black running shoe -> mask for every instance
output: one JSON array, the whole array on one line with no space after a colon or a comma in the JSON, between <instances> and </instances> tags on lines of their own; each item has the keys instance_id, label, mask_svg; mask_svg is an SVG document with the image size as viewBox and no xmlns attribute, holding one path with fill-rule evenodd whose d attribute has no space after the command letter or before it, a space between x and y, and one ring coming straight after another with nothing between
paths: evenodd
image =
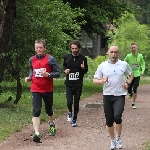
<instances>
[{"instance_id":1,"label":"black running shoe","mask_svg":"<svg viewBox=\"0 0 150 150\"><path fill-rule=\"evenodd\" d=\"M33 141L37 143L41 143L40 135L35 134L33 137Z\"/></svg>"}]
</instances>

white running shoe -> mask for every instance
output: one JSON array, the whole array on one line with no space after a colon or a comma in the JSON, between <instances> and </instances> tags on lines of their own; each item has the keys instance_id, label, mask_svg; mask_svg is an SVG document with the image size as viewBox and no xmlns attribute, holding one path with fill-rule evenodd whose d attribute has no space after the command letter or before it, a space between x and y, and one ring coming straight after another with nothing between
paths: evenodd
<instances>
[{"instance_id":1,"label":"white running shoe","mask_svg":"<svg viewBox=\"0 0 150 150\"><path fill-rule=\"evenodd\" d=\"M116 147L116 141L115 140L111 140L110 149L110 150L114 150Z\"/></svg>"},{"instance_id":2,"label":"white running shoe","mask_svg":"<svg viewBox=\"0 0 150 150\"><path fill-rule=\"evenodd\" d=\"M72 120L71 125L72 123L72 127L76 127L77 125L76 120Z\"/></svg>"},{"instance_id":3,"label":"white running shoe","mask_svg":"<svg viewBox=\"0 0 150 150\"><path fill-rule=\"evenodd\" d=\"M118 149L122 149L123 147L122 141L120 137L117 137L116 140L116 146Z\"/></svg>"},{"instance_id":4,"label":"white running shoe","mask_svg":"<svg viewBox=\"0 0 150 150\"><path fill-rule=\"evenodd\" d=\"M67 116L67 121L71 122L72 120L72 113L70 111Z\"/></svg>"}]
</instances>

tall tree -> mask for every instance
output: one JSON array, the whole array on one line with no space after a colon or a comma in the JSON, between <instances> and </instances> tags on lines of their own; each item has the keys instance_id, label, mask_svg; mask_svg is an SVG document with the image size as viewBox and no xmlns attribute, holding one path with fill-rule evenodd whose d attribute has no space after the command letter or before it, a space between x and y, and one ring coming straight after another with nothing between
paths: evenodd
<instances>
[{"instance_id":1,"label":"tall tree","mask_svg":"<svg viewBox=\"0 0 150 150\"><path fill-rule=\"evenodd\" d=\"M150 25L150 0L141 0L143 1L135 0L132 0L130 1L138 6L140 7L137 7L137 10L140 12L138 13L142 15L141 16L140 18L138 14L137 18L138 20L141 24L146 24Z\"/></svg>"},{"instance_id":2,"label":"tall tree","mask_svg":"<svg viewBox=\"0 0 150 150\"><path fill-rule=\"evenodd\" d=\"M87 35L92 35L93 33L97 33L101 35L105 35L106 29L106 24L110 24L113 20L118 18L122 16L122 14L126 13L127 11L131 12L133 10L132 8L133 6L129 3L125 2L122 0L84 0L63 0L64 3L69 2L72 8L84 8L85 10L84 17L78 17L78 21L79 21L83 19L88 23L82 25L82 29L86 31L89 34Z\"/></svg>"},{"instance_id":3,"label":"tall tree","mask_svg":"<svg viewBox=\"0 0 150 150\"><path fill-rule=\"evenodd\" d=\"M11 45L11 40L12 30L14 17L16 16L16 0L10 0L12 1L6 0L1 0L0 7L0 53L7 53L5 52L9 51L10 43Z\"/></svg>"},{"instance_id":4,"label":"tall tree","mask_svg":"<svg viewBox=\"0 0 150 150\"><path fill-rule=\"evenodd\" d=\"M114 33L113 36L111 32L108 32L109 36L112 38L110 42L110 45L118 45L120 49L120 58L124 59L124 58L127 54L131 52L130 49L130 45L133 41L134 42L138 45L138 51L144 55L146 57L148 57L150 52L149 49L149 42L150 32L147 25L142 24L142 25L138 22L133 14L128 13L123 16L118 20L117 21L119 27L114 31L115 35Z\"/></svg>"},{"instance_id":5,"label":"tall tree","mask_svg":"<svg viewBox=\"0 0 150 150\"><path fill-rule=\"evenodd\" d=\"M17 14L14 23L12 39L12 44L10 48L10 53L9 51L10 56L7 60L9 63L9 68L6 72L10 74L16 79L17 83L17 91L16 98L14 103L18 103L21 97L22 92L22 88L20 78L22 76L28 75L28 61L31 56L35 54L34 47L34 41L39 38L45 39L47 43L47 52L54 56L58 61L61 60L63 55L67 52L66 45L67 41L72 39L71 35L72 36L76 37L77 33L81 30L79 25L85 22L84 21L76 22L76 16L83 16L82 11L84 10L78 9L73 9L67 4L62 3L61 0L55 0L51 1L47 0L34 0L30 1L22 0L18 0L16 4L17 8ZM63 31L70 29L70 36Z\"/></svg>"},{"instance_id":6,"label":"tall tree","mask_svg":"<svg viewBox=\"0 0 150 150\"><path fill-rule=\"evenodd\" d=\"M3 75L5 68L7 65L7 58L10 56L6 55L9 52L12 39L12 34L13 22L16 15L16 0L1 0L0 3L0 65L1 63L0 68L0 83L1 83L3 79Z\"/></svg>"}]
</instances>

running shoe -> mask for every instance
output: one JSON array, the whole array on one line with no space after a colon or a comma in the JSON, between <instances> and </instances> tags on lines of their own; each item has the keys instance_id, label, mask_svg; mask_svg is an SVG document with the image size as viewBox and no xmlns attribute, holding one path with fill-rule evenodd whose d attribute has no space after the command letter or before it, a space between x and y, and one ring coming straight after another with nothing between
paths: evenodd
<instances>
[{"instance_id":1,"label":"running shoe","mask_svg":"<svg viewBox=\"0 0 150 150\"><path fill-rule=\"evenodd\" d=\"M117 137L116 140L116 148L120 149L124 148L123 147L122 141L120 137Z\"/></svg>"},{"instance_id":2,"label":"running shoe","mask_svg":"<svg viewBox=\"0 0 150 150\"><path fill-rule=\"evenodd\" d=\"M133 95L133 93L132 93L128 95L128 98L131 99Z\"/></svg>"},{"instance_id":3,"label":"running shoe","mask_svg":"<svg viewBox=\"0 0 150 150\"><path fill-rule=\"evenodd\" d=\"M34 134L33 139L34 142L39 143L41 142L40 135Z\"/></svg>"},{"instance_id":4,"label":"running shoe","mask_svg":"<svg viewBox=\"0 0 150 150\"><path fill-rule=\"evenodd\" d=\"M76 120L72 120L71 125L72 123L72 127L76 127L77 125Z\"/></svg>"},{"instance_id":5,"label":"running shoe","mask_svg":"<svg viewBox=\"0 0 150 150\"><path fill-rule=\"evenodd\" d=\"M137 107L136 108L135 104L132 104L132 109L136 109Z\"/></svg>"},{"instance_id":6,"label":"running shoe","mask_svg":"<svg viewBox=\"0 0 150 150\"><path fill-rule=\"evenodd\" d=\"M67 116L67 121L71 122L72 118L72 112L69 112Z\"/></svg>"},{"instance_id":7,"label":"running shoe","mask_svg":"<svg viewBox=\"0 0 150 150\"><path fill-rule=\"evenodd\" d=\"M54 124L50 125L50 127L49 132L50 136L55 136L56 134L56 129Z\"/></svg>"},{"instance_id":8,"label":"running shoe","mask_svg":"<svg viewBox=\"0 0 150 150\"><path fill-rule=\"evenodd\" d=\"M116 141L115 140L111 140L110 149L110 150L114 150L116 147Z\"/></svg>"}]
</instances>

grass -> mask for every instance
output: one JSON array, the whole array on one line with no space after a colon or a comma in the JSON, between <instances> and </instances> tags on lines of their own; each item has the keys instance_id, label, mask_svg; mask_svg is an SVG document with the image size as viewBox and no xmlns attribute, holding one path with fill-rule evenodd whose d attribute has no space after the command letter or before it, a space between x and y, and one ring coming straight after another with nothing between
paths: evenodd
<instances>
[{"instance_id":1,"label":"grass","mask_svg":"<svg viewBox=\"0 0 150 150\"><path fill-rule=\"evenodd\" d=\"M13 133L19 131L28 124L31 124L32 112L31 98L31 94L29 90L30 83L25 83L23 79L22 83L23 87L23 91L22 96L20 100L17 105L13 104L13 103L15 99L15 89L16 91L15 85L17 83L6 82L2 82L1 86L3 87L3 93L0 94L0 136L0 142L6 138L7 138ZM53 108L55 113L55 117L57 117L62 114L67 113L65 90L64 80L59 79L55 79L54 82L55 89L54 90L54 104ZM101 92L102 90L102 86L97 86L93 85L92 80L86 80L84 81L83 92L81 98L81 100L97 92ZM41 115L40 117L42 123L47 121L47 116L43 106ZM12 101L7 100L9 96L13 97Z\"/></svg>"},{"instance_id":2,"label":"grass","mask_svg":"<svg viewBox=\"0 0 150 150\"><path fill-rule=\"evenodd\" d=\"M149 141L146 145L146 147L142 150L150 150L150 143Z\"/></svg>"},{"instance_id":3,"label":"grass","mask_svg":"<svg viewBox=\"0 0 150 150\"><path fill-rule=\"evenodd\" d=\"M23 90L22 97L17 105L14 105L13 102L15 99L15 89L16 83L6 82L2 82L1 86L3 87L3 93L1 93L0 98L0 136L0 142L7 138L13 133L19 131L28 124L31 124L32 112L31 98L31 94L29 91L29 87L30 83L26 83L22 80ZM55 86L54 93L54 104L53 108L55 113L55 117L57 117L62 114L67 113L66 99L65 96L65 89L64 80L62 79L57 79L53 81ZM95 93L102 92L102 86L99 86L93 85L92 80L84 80L83 92L82 93L81 100ZM47 116L43 106L41 114L41 122L46 122L47 120ZM141 84L150 84L150 78L146 77L141 77ZM9 96L13 96L13 97L12 101L7 101L7 100ZM150 146L149 149L144 149L146 150L150 150Z\"/></svg>"}]
</instances>

